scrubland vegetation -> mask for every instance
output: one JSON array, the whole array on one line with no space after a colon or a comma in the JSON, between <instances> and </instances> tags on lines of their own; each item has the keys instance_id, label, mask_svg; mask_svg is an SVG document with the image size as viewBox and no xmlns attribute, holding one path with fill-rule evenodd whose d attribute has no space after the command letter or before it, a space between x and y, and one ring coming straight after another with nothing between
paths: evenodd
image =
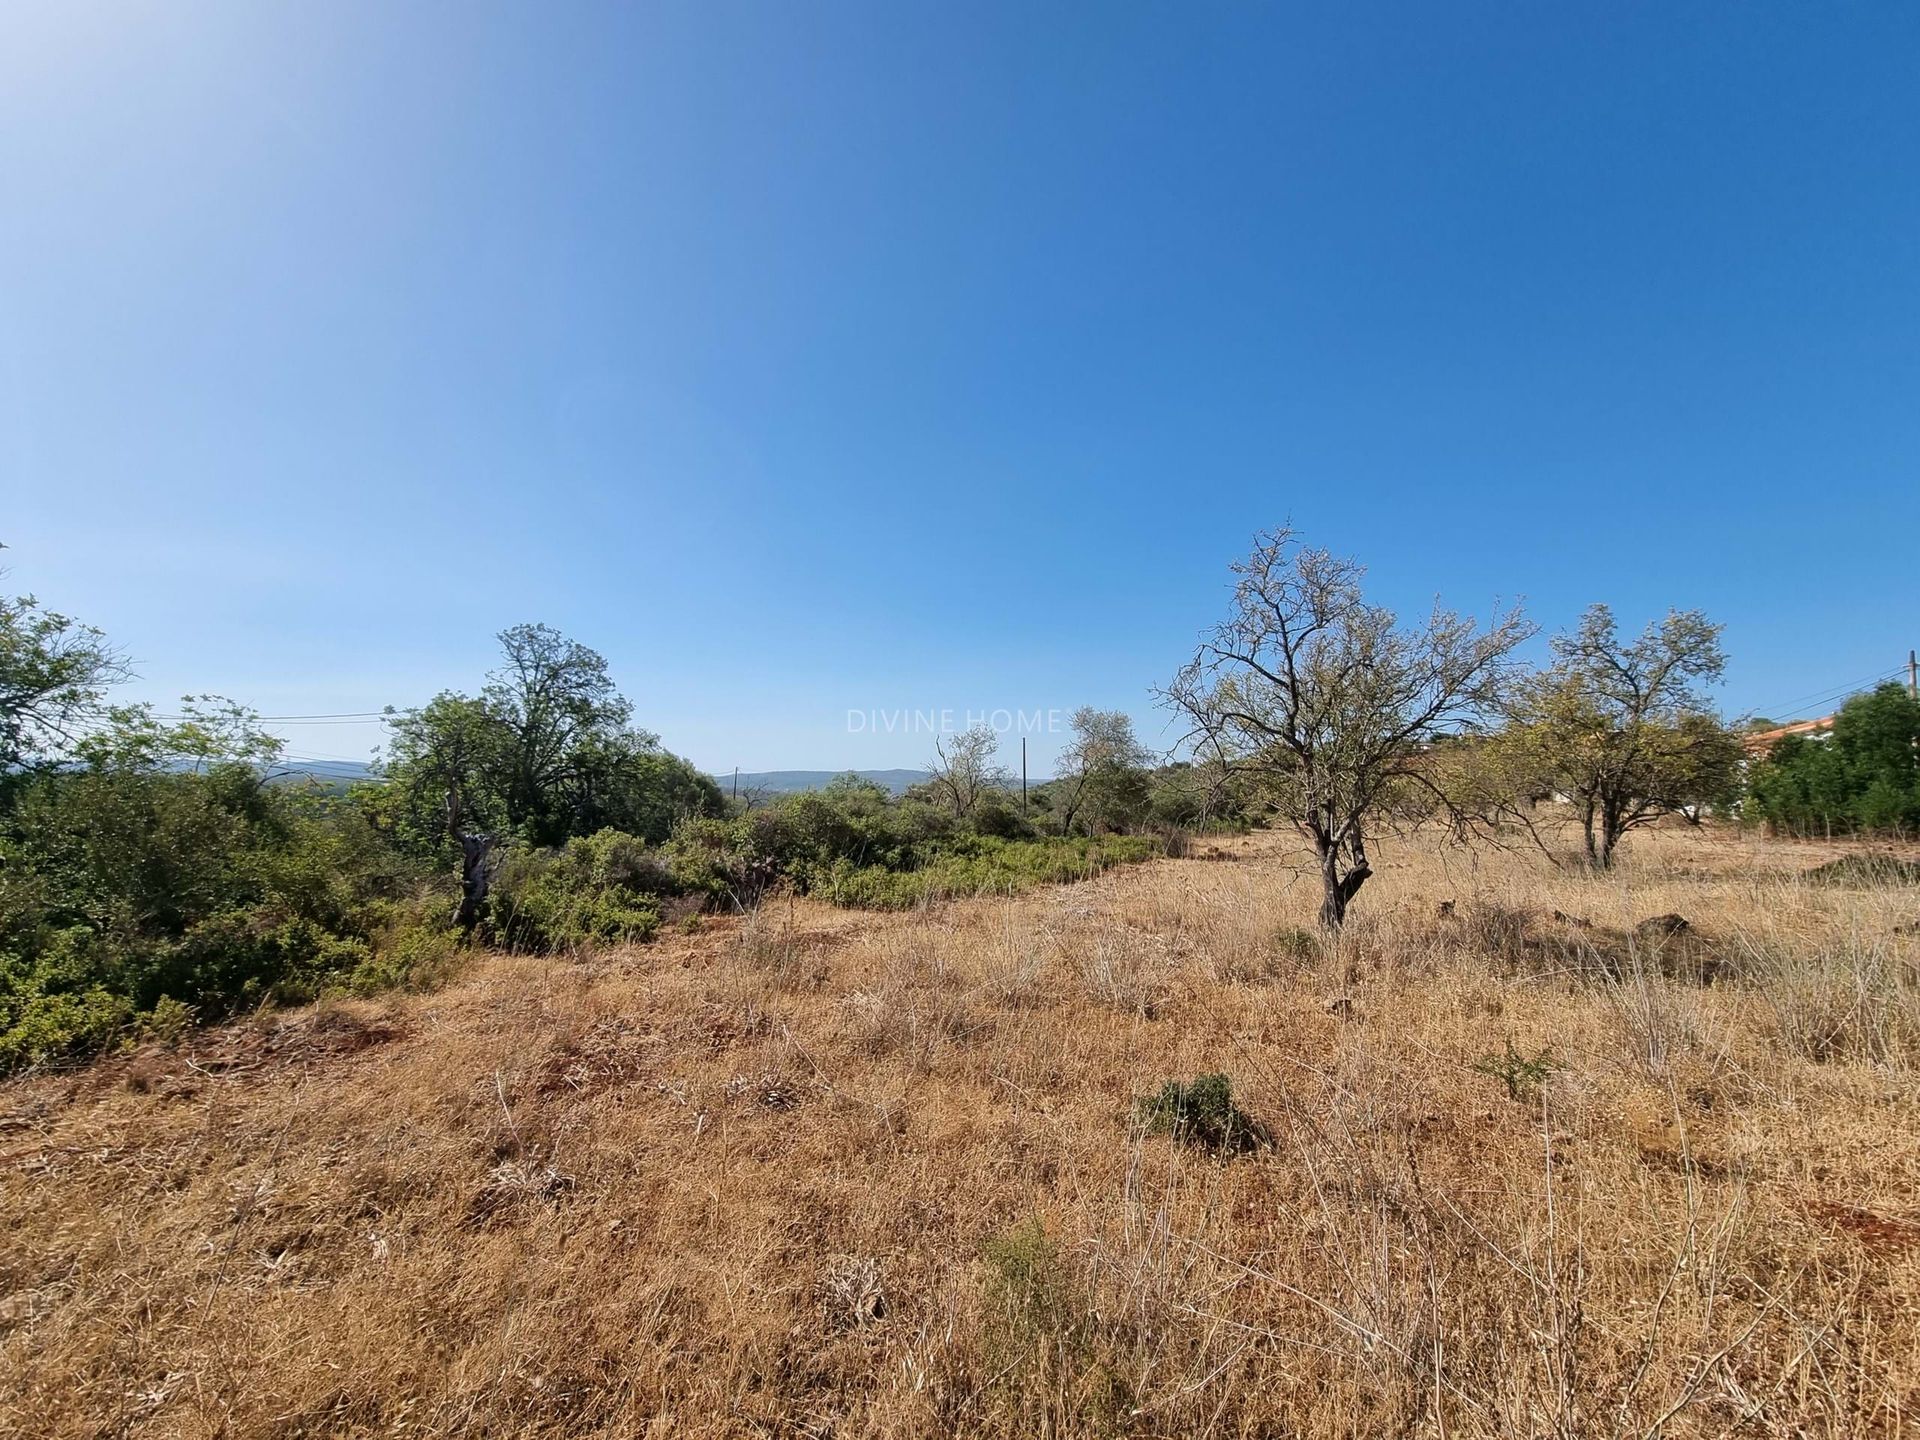
<instances>
[{"instance_id":1,"label":"scrubland vegetation","mask_svg":"<svg viewBox=\"0 0 1920 1440\"><path fill-rule=\"evenodd\" d=\"M1902 1435L1920 1395L1920 1204L1918 890L1807 873L1850 852L1683 828L1645 832L1611 871L1555 867L1520 850L1465 860L1436 834L1380 846L1369 904L1326 941L1311 856L1274 833L1224 838L1080 885L874 915L797 897L581 960L496 955L443 989L273 1012L6 1088L0 1399L16 1434L1600 1435Z\"/></svg>"},{"instance_id":2,"label":"scrubland vegetation","mask_svg":"<svg viewBox=\"0 0 1920 1440\"><path fill-rule=\"evenodd\" d=\"M121 664L103 637L21 599L0 610L0 1201L0 1408L11 1433L55 1435L1904 1435L1920 1403L1920 851L1920 704L1892 689L1851 702L1829 742L1793 741L1749 762L1706 694L1724 664L1715 625L1680 612L1627 637L1598 605L1529 669L1524 617L1399 619L1362 598L1359 568L1275 532L1241 565L1231 610L1161 694L1192 726L1176 761L1145 752L1124 715L1082 709L1056 775L1021 799L997 768L991 731L940 737L925 784L897 799L850 776L819 792L743 807L639 727L598 654L539 625L513 629L485 686L398 714L379 778L345 790L290 783L253 715L206 699L174 715L108 704Z\"/></svg>"},{"instance_id":3,"label":"scrubland vegetation","mask_svg":"<svg viewBox=\"0 0 1920 1440\"><path fill-rule=\"evenodd\" d=\"M862 908L904 909L960 895L1011 894L1148 858L1183 826L1240 823L1221 808L1221 779L1188 764L1151 769L1124 716L1081 711L1079 741L1059 777L1021 806L992 762L991 731L959 736L919 789L900 800L855 779L751 809L726 803L714 781L637 728L600 655L542 626L519 626L501 635L502 664L477 695L446 694L392 719L392 738L377 780L345 789L302 782L279 766L281 746L245 708L211 697L188 698L179 715L108 703L123 666L103 635L22 597L0 610L0 1073L67 1062L254 1008L442 982L476 947L556 955L651 940L665 924L751 908L777 889Z\"/></svg>"}]
</instances>

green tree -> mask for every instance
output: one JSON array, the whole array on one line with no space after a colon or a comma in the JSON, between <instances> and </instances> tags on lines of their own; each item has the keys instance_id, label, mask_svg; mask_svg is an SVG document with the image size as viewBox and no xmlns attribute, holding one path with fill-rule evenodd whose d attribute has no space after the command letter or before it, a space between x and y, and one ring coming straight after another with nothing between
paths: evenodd
<instances>
[{"instance_id":1,"label":"green tree","mask_svg":"<svg viewBox=\"0 0 1920 1440\"><path fill-rule=\"evenodd\" d=\"M1072 740L1062 753L1047 795L1062 834L1072 833L1076 827L1089 832L1099 829L1120 830L1129 828L1144 815L1148 801L1147 767L1152 758L1135 737L1130 717L1121 711L1104 711L1084 705L1072 715Z\"/></svg>"},{"instance_id":2,"label":"green tree","mask_svg":"<svg viewBox=\"0 0 1920 1440\"><path fill-rule=\"evenodd\" d=\"M1789 735L1780 739L1749 775L1747 812L1775 827L1802 833L1856 830L1910 832L1920 827L1920 703L1898 684L1889 683L1850 698L1836 714L1830 736Z\"/></svg>"},{"instance_id":3,"label":"green tree","mask_svg":"<svg viewBox=\"0 0 1920 1440\"><path fill-rule=\"evenodd\" d=\"M1516 692L1508 723L1489 747L1511 799L1553 793L1568 798L1582 827L1585 855L1596 867L1610 867L1623 836L1668 814L1689 813L1730 799L1737 789L1741 751L1735 736L1714 716L1703 692L1725 669L1719 628L1698 611L1672 612L1626 643L1608 606L1590 606L1576 630L1553 638L1554 664Z\"/></svg>"},{"instance_id":4,"label":"green tree","mask_svg":"<svg viewBox=\"0 0 1920 1440\"><path fill-rule=\"evenodd\" d=\"M305 995L325 980L349 983L373 962L378 942L417 883L413 870L342 801L271 782L264 764L278 748L244 709L193 703L186 721L164 725L146 707L123 707L102 718L70 761L26 775L0 834L0 1068L102 1043L124 1024L165 1008L211 1016L273 996Z\"/></svg>"},{"instance_id":5,"label":"green tree","mask_svg":"<svg viewBox=\"0 0 1920 1440\"><path fill-rule=\"evenodd\" d=\"M682 816L721 814L724 807L717 784L659 746L657 737L631 727L632 706L616 691L603 656L544 625L520 625L499 635L503 659L477 697L444 692L419 710L393 719L385 772L391 788L368 799L372 812L404 842L427 853L458 850L463 891L457 921L467 928L477 922L486 898L491 854L500 842L511 840L546 848L609 828L662 842Z\"/></svg>"},{"instance_id":6,"label":"green tree","mask_svg":"<svg viewBox=\"0 0 1920 1440\"><path fill-rule=\"evenodd\" d=\"M0 774L17 777L23 769L64 758L88 734L89 722L101 716L107 689L127 676L124 662L100 632L66 615L43 609L32 596L0 597Z\"/></svg>"}]
</instances>

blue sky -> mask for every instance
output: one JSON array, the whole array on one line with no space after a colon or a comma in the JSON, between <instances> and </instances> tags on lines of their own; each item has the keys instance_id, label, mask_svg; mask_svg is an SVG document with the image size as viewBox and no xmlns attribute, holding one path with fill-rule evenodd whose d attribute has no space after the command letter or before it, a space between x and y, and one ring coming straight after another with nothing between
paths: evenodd
<instances>
[{"instance_id":1,"label":"blue sky","mask_svg":"<svg viewBox=\"0 0 1920 1440\"><path fill-rule=\"evenodd\" d=\"M896 766L925 758L925 736L849 733L849 710L1127 707L1162 739L1150 696L1224 606L1227 566L1258 528L1285 521L1368 564L1373 594L1405 610L1517 597L1551 630L1602 599L1633 623L1695 605L1727 623L1729 712L1803 713L1820 693L1893 668L1920 639L1913 560L1920 509L1920 6L1592 5L260 4L51 4L0 17L0 528L14 585L103 626L138 660L140 696L220 690L276 715L363 711L479 684L501 626L542 619L603 650L648 728L708 768ZM296 754L364 757L377 726L292 727Z\"/></svg>"}]
</instances>

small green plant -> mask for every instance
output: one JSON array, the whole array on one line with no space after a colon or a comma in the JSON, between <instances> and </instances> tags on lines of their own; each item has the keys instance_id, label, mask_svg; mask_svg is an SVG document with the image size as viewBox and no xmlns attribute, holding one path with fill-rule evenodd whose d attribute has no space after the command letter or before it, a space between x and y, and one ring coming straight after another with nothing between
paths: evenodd
<instances>
[{"instance_id":1,"label":"small green plant","mask_svg":"<svg viewBox=\"0 0 1920 1440\"><path fill-rule=\"evenodd\" d=\"M1245 1153L1272 1143L1267 1129L1233 1103L1230 1077L1219 1073L1197 1076L1191 1083L1169 1080L1156 1095L1142 1097L1137 1103L1137 1112L1151 1133L1171 1133L1177 1141L1224 1154Z\"/></svg>"},{"instance_id":2,"label":"small green plant","mask_svg":"<svg viewBox=\"0 0 1920 1440\"><path fill-rule=\"evenodd\" d=\"M139 1017L133 1028L140 1038L164 1044L173 1044L179 1041L192 1026L195 1019L194 1007L163 995L149 1011Z\"/></svg>"},{"instance_id":3,"label":"small green plant","mask_svg":"<svg viewBox=\"0 0 1920 1440\"><path fill-rule=\"evenodd\" d=\"M1543 1050L1538 1056L1529 1059L1517 1050L1510 1036L1506 1041L1504 1054L1491 1054L1484 1057L1472 1067L1477 1072L1503 1081L1510 1099L1517 1101L1529 1100L1537 1094L1540 1087L1558 1067L1548 1051Z\"/></svg>"},{"instance_id":4,"label":"small green plant","mask_svg":"<svg viewBox=\"0 0 1920 1440\"><path fill-rule=\"evenodd\" d=\"M987 1241L980 1252L986 1268L987 1322L983 1339L997 1386L1006 1387L1013 1405L1027 1414L1051 1413L1072 1418L1071 1433L1117 1434L1133 1402L1127 1385L1105 1355L1100 1323L1081 1275L1036 1217Z\"/></svg>"},{"instance_id":5,"label":"small green plant","mask_svg":"<svg viewBox=\"0 0 1920 1440\"><path fill-rule=\"evenodd\" d=\"M1069 1273L1056 1243L1047 1235L1041 1221L1036 1217L985 1242L980 1253L987 1269L989 1299L996 1312L1003 1314L1013 1330L1023 1335L1063 1336L1078 1328Z\"/></svg>"},{"instance_id":6,"label":"small green plant","mask_svg":"<svg viewBox=\"0 0 1920 1440\"><path fill-rule=\"evenodd\" d=\"M1281 929L1272 937L1271 946L1274 955L1280 959L1297 964L1306 964L1319 960L1325 953L1325 944L1322 935L1303 927L1294 926Z\"/></svg>"}]
</instances>

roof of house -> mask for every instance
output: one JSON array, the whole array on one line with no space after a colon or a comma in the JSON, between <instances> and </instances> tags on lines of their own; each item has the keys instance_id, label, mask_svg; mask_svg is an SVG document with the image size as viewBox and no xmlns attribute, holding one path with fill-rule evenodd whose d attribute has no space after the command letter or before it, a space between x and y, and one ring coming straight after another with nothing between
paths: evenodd
<instances>
[{"instance_id":1,"label":"roof of house","mask_svg":"<svg viewBox=\"0 0 1920 1440\"><path fill-rule=\"evenodd\" d=\"M1830 715L1822 718L1795 722L1762 731L1742 735L1740 739L1743 746L1751 752L1759 752L1770 748L1776 741L1791 735L1806 734L1830 728L1835 717Z\"/></svg>"}]
</instances>

